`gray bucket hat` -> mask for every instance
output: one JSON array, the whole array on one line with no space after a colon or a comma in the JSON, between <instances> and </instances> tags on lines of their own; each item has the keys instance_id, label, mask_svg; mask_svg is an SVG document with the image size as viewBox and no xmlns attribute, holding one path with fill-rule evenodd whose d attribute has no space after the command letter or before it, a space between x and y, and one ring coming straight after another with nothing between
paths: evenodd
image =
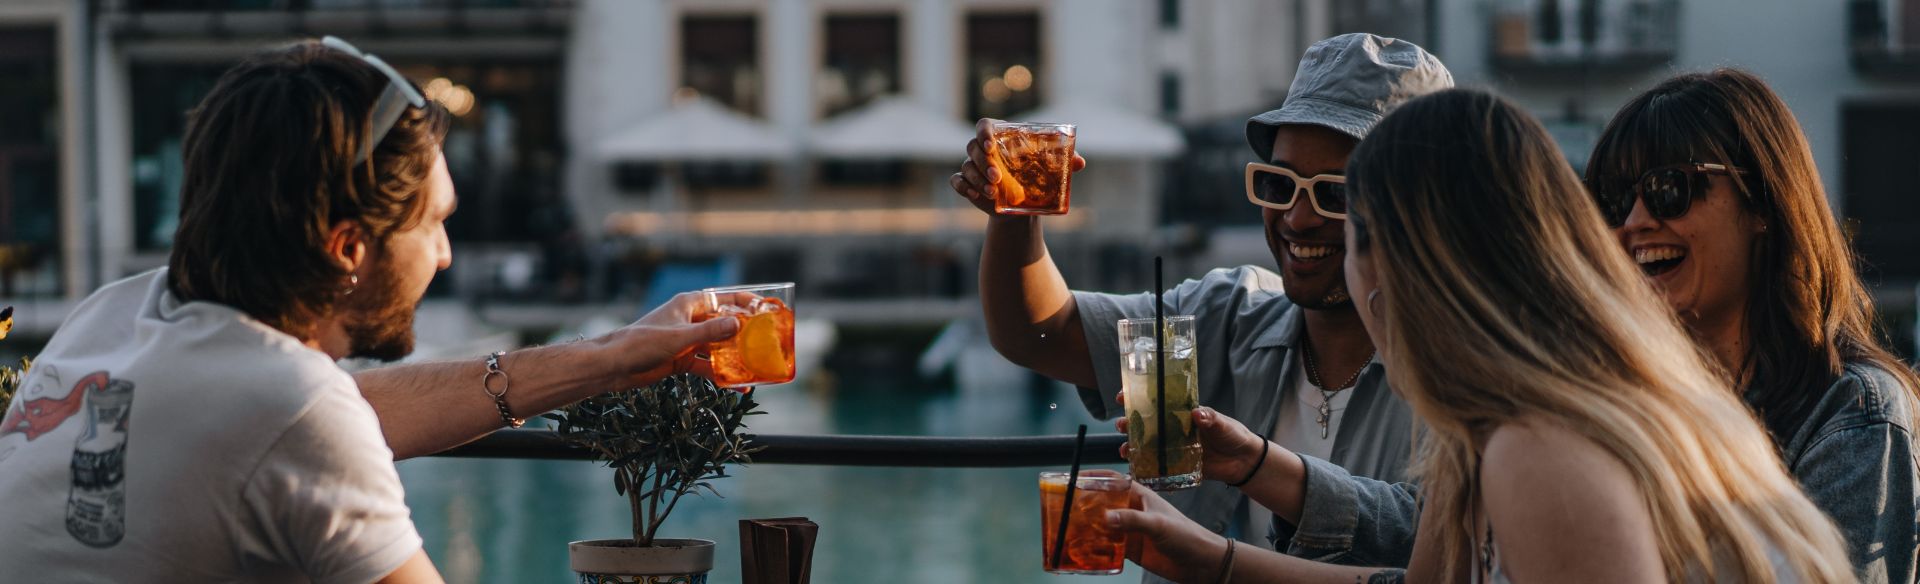
<instances>
[{"instance_id":1,"label":"gray bucket hat","mask_svg":"<svg viewBox=\"0 0 1920 584\"><path fill-rule=\"evenodd\" d=\"M1269 160L1278 125L1305 124L1323 126L1362 139L1389 110L1412 98L1453 87L1453 79L1447 68L1434 56L1411 42L1364 33L1349 33L1319 41L1306 50L1282 107L1249 119L1246 132L1250 145L1263 161Z\"/></svg>"}]
</instances>

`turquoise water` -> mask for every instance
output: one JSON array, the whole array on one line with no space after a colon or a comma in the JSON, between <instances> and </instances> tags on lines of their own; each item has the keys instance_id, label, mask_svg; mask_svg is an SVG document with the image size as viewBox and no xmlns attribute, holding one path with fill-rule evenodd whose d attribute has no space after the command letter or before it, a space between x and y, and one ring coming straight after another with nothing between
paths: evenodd
<instances>
[{"instance_id":1,"label":"turquoise water","mask_svg":"<svg viewBox=\"0 0 1920 584\"><path fill-rule=\"evenodd\" d=\"M1139 568L1111 577L1053 576L1041 571L1036 469L918 469L766 465L732 469L733 477L715 482L724 499L687 497L660 531L661 536L711 539L717 543L712 583L739 582L738 519L805 516L821 524L811 581L821 583L1138 582ZM409 502L429 554L451 583L568 582L566 543L573 540L627 537L631 530L625 499L614 494L610 472L590 462L424 458L398 464ZM817 433L976 436L1071 434L1077 424L1088 423L1090 432L1112 432L1112 426L1091 420L1067 386L973 388L965 391L918 388L908 391L805 389L797 385L762 388L757 395L768 415L752 417L753 431L774 434Z\"/></svg>"}]
</instances>

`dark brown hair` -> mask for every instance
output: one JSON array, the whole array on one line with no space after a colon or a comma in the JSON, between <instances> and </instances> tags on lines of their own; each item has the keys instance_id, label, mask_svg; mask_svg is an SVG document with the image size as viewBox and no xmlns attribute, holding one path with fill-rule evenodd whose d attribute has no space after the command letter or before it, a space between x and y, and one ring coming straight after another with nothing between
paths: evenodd
<instances>
[{"instance_id":1,"label":"dark brown hair","mask_svg":"<svg viewBox=\"0 0 1920 584\"><path fill-rule=\"evenodd\" d=\"M230 306L295 337L309 338L317 321L330 314L348 275L328 257L325 248L331 227L342 220L357 223L372 250L379 250L388 236L424 217L424 189L449 123L445 110L432 101L424 108L409 108L374 149L368 162L355 165L354 156L371 132L370 110L390 81L383 73L359 58L309 40L254 55L226 72L190 115L183 148L184 166L180 219L170 259L169 287L183 301L210 301Z\"/></svg>"},{"instance_id":2,"label":"dark brown hair","mask_svg":"<svg viewBox=\"0 0 1920 584\"><path fill-rule=\"evenodd\" d=\"M1873 330L1874 302L1855 269L1856 257L1834 217L1805 136L1788 106L1758 76L1734 68L1675 76L1633 99L1613 118L1597 142L1587 173L1588 179L1629 176L1659 165L1693 162L1722 163L1747 170L1733 177L1745 208L1768 227L1756 237L1748 273L1745 337L1751 344L1745 362L1730 374L1750 382L1748 398L1778 442L1790 439L1792 431L1849 363L1870 363L1897 377L1910 395L1920 387L1920 380L1882 345Z\"/></svg>"}]
</instances>

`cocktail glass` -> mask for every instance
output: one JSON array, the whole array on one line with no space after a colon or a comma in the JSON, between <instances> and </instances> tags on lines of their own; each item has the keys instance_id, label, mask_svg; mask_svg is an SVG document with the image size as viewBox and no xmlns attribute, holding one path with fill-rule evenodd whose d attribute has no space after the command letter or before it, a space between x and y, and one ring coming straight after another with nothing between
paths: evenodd
<instances>
[{"instance_id":1,"label":"cocktail glass","mask_svg":"<svg viewBox=\"0 0 1920 584\"><path fill-rule=\"evenodd\" d=\"M1153 318L1122 319L1118 322L1125 414L1128 420L1128 441L1131 447L1130 471L1139 482L1156 491L1187 489L1199 485L1202 449L1191 412L1197 407L1196 351L1193 316L1167 316L1165 322L1164 336L1168 350L1157 350ZM1164 385L1161 381L1160 363L1164 362Z\"/></svg>"},{"instance_id":2,"label":"cocktail glass","mask_svg":"<svg viewBox=\"0 0 1920 584\"><path fill-rule=\"evenodd\" d=\"M998 122L992 126L988 145L989 165L1000 170L1001 180L994 185L996 212L1004 214L1039 215L1060 215L1068 213L1071 177L1070 165L1074 152L1076 126L1070 124Z\"/></svg>"},{"instance_id":3,"label":"cocktail glass","mask_svg":"<svg viewBox=\"0 0 1920 584\"><path fill-rule=\"evenodd\" d=\"M718 387L735 389L791 382L795 375L794 342L793 282L702 289L704 304L694 320L701 321L723 317L739 320L738 332L732 339L708 344L705 349L711 361L712 379Z\"/></svg>"}]
</instances>

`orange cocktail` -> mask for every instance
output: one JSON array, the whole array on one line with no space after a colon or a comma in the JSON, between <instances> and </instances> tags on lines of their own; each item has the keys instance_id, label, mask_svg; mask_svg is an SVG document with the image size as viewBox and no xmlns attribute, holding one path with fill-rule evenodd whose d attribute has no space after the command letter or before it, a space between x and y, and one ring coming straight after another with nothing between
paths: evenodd
<instances>
[{"instance_id":1,"label":"orange cocktail","mask_svg":"<svg viewBox=\"0 0 1920 584\"><path fill-rule=\"evenodd\" d=\"M737 334L732 339L708 344L706 351L711 361L712 379L717 386L735 389L790 382L795 378L794 342L793 283L780 283L704 289L705 307L695 319L701 321L722 317L735 318L740 324Z\"/></svg>"},{"instance_id":2,"label":"orange cocktail","mask_svg":"<svg viewBox=\"0 0 1920 584\"><path fill-rule=\"evenodd\" d=\"M1041 472L1040 478L1042 529L1043 566L1046 572L1064 574L1119 574L1124 568L1126 540L1125 534L1109 527L1106 518L1107 510L1132 508L1134 499L1128 476L1110 471L1094 470L1082 472L1077 481L1073 496L1073 508L1068 518L1064 553L1060 554L1058 566L1054 564L1054 549L1058 539L1062 507L1066 500L1068 472Z\"/></svg>"},{"instance_id":3,"label":"orange cocktail","mask_svg":"<svg viewBox=\"0 0 1920 584\"><path fill-rule=\"evenodd\" d=\"M999 122L992 126L988 146L989 164L1001 172L1001 180L994 184L996 212L1006 214L1059 215L1068 213L1070 193L1071 173L1070 166L1074 151L1076 128L1071 124Z\"/></svg>"}]
</instances>

